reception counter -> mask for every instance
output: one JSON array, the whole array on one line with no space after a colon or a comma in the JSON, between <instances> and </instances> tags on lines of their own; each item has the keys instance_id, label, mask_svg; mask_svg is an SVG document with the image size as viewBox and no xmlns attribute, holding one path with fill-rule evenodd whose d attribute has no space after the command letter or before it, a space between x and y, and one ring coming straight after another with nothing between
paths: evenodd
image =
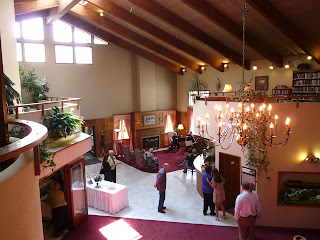
<instances>
[{"instance_id":1,"label":"reception counter","mask_svg":"<svg viewBox=\"0 0 320 240\"><path fill-rule=\"evenodd\" d=\"M203 197L202 188L202 175L203 173L201 168L204 163L204 159L202 154L198 156L197 156L195 160L194 161L194 168L196 169L197 185L197 190L199 194ZM211 166L214 167L215 163L213 162L209 165L213 165Z\"/></svg>"}]
</instances>

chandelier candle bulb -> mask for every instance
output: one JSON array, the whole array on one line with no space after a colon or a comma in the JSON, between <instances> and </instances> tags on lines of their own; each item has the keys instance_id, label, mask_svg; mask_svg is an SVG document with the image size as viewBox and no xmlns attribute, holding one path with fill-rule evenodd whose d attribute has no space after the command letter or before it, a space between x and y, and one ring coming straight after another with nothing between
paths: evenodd
<instances>
[{"instance_id":1,"label":"chandelier candle bulb","mask_svg":"<svg viewBox=\"0 0 320 240\"><path fill-rule=\"evenodd\" d=\"M273 134L273 127L274 127L273 123L270 123L270 136L274 135Z\"/></svg>"},{"instance_id":2,"label":"chandelier candle bulb","mask_svg":"<svg viewBox=\"0 0 320 240\"><path fill-rule=\"evenodd\" d=\"M227 102L226 107L226 113L228 113L229 105Z\"/></svg>"},{"instance_id":3,"label":"chandelier candle bulb","mask_svg":"<svg viewBox=\"0 0 320 240\"><path fill-rule=\"evenodd\" d=\"M198 126L200 129L201 120L200 116L199 118L198 116Z\"/></svg>"},{"instance_id":4,"label":"chandelier candle bulb","mask_svg":"<svg viewBox=\"0 0 320 240\"><path fill-rule=\"evenodd\" d=\"M207 112L206 117L206 125L208 122L209 118L209 114Z\"/></svg>"},{"instance_id":5,"label":"chandelier candle bulb","mask_svg":"<svg viewBox=\"0 0 320 240\"><path fill-rule=\"evenodd\" d=\"M288 116L285 123L287 128L287 132L289 132L290 128L289 126L290 122L290 118Z\"/></svg>"},{"instance_id":6,"label":"chandelier candle bulb","mask_svg":"<svg viewBox=\"0 0 320 240\"><path fill-rule=\"evenodd\" d=\"M271 116L271 112L272 106L270 103L268 106L269 114L269 116Z\"/></svg>"},{"instance_id":7,"label":"chandelier candle bulb","mask_svg":"<svg viewBox=\"0 0 320 240\"><path fill-rule=\"evenodd\" d=\"M275 117L275 125L277 125L278 116L276 114Z\"/></svg>"}]
</instances>

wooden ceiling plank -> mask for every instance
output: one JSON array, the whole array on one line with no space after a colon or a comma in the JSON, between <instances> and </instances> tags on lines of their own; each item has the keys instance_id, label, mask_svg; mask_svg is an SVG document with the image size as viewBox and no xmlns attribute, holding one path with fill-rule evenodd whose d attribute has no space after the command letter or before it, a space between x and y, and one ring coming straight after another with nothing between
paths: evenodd
<instances>
[{"instance_id":1,"label":"wooden ceiling plank","mask_svg":"<svg viewBox=\"0 0 320 240\"><path fill-rule=\"evenodd\" d=\"M320 50L319 52L320 46L313 44L311 39L307 39L305 35L286 17L274 6L267 0L258 0L260 1L247 0L247 3L255 10L275 27L283 34L287 37L307 54L313 57L314 60L320 65Z\"/></svg>"},{"instance_id":2,"label":"wooden ceiling plank","mask_svg":"<svg viewBox=\"0 0 320 240\"><path fill-rule=\"evenodd\" d=\"M14 4L19 4L25 2L37 1L35 0L14 0Z\"/></svg>"},{"instance_id":3,"label":"wooden ceiling plank","mask_svg":"<svg viewBox=\"0 0 320 240\"><path fill-rule=\"evenodd\" d=\"M223 72L224 68L222 62L222 58L219 56L217 56L200 51L202 50L197 49L181 40L175 37L154 25L143 19L134 14L133 14L126 10L109 0L88 0L93 4L116 17L150 34L164 42L165 42L174 47L181 50L198 59L206 63L219 71Z\"/></svg>"},{"instance_id":4,"label":"wooden ceiling plank","mask_svg":"<svg viewBox=\"0 0 320 240\"><path fill-rule=\"evenodd\" d=\"M16 4L14 5L15 9L15 15L21 15L38 11L54 8L58 6L58 5L55 0L43 0L39 1L35 1L23 2L19 4Z\"/></svg>"},{"instance_id":5,"label":"wooden ceiling plank","mask_svg":"<svg viewBox=\"0 0 320 240\"><path fill-rule=\"evenodd\" d=\"M132 44L103 30L98 28L97 27L71 15L72 14L68 13L61 17L61 20L66 22L91 34L100 38L105 41L110 42L124 49L134 53L146 59L164 67L174 72L178 73L182 75L183 73L181 67L166 60L151 53Z\"/></svg>"},{"instance_id":6,"label":"wooden ceiling plank","mask_svg":"<svg viewBox=\"0 0 320 240\"><path fill-rule=\"evenodd\" d=\"M49 10L47 10L49 9L35 12L33 12L21 15L17 15L15 16L15 20L16 22L20 22L26 20L40 17L43 18L49 16Z\"/></svg>"},{"instance_id":7,"label":"wooden ceiling plank","mask_svg":"<svg viewBox=\"0 0 320 240\"><path fill-rule=\"evenodd\" d=\"M178 30L183 32L193 38L207 45L231 61L238 65L242 66L242 56L220 42L206 33L174 13L170 11L164 7L160 4L152 0L127 0L149 13L165 22L170 25L174 27ZM246 59L245 62L245 69L250 70L250 61Z\"/></svg>"},{"instance_id":8,"label":"wooden ceiling plank","mask_svg":"<svg viewBox=\"0 0 320 240\"><path fill-rule=\"evenodd\" d=\"M140 45L155 52L186 66L195 71L202 74L201 66L198 64L170 50L142 36L127 28L104 17L99 17L98 13L83 6L77 4L71 11L85 18L90 20L103 27L113 32L118 34L123 37Z\"/></svg>"},{"instance_id":9,"label":"wooden ceiling plank","mask_svg":"<svg viewBox=\"0 0 320 240\"><path fill-rule=\"evenodd\" d=\"M205 0L181 0L181 1L218 26L242 42L242 26L235 22L213 6ZM275 65L279 67L283 67L283 58L278 54L274 52L271 46L267 46L261 40L257 38L246 29L246 45L248 46Z\"/></svg>"},{"instance_id":10,"label":"wooden ceiling plank","mask_svg":"<svg viewBox=\"0 0 320 240\"><path fill-rule=\"evenodd\" d=\"M59 19L71 9L79 2L81 1L79 0L59 0L59 4L57 8L54 8L50 10L50 14L47 19L47 24L49 24Z\"/></svg>"}]
</instances>

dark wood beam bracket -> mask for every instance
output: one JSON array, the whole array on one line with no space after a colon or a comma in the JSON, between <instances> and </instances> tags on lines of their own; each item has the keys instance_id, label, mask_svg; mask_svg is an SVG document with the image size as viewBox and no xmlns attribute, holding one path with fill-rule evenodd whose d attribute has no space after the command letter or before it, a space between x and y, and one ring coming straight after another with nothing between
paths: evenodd
<instances>
[{"instance_id":1,"label":"dark wood beam bracket","mask_svg":"<svg viewBox=\"0 0 320 240\"><path fill-rule=\"evenodd\" d=\"M182 75L183 73L181 67L170 62L153 54L130 43L103 30L76 17L71 15L70 13L66 13L61 19L61 20L66 22L89 33L94 35L108 42L111 42L116 45L120 47L136 54L146 59L162 66L174 72L178 73Z\"/></svg>"},{"instance_id":2,"label":"dark wood beam bracket","mask_svg":"<svg viewBox=\"0 0 320 240\"><path fill-rule=\"evenodd\" d=\"M204 62L218 70L222 72L225 71L220 56L217 56L200 51L202 50L197 49L163 30L143 19L134 14L131 13L109 0L90 0L91 3L102 9L112 15L150 34L164 42L165 42L176 48L181 50L194 57Z\"/></svg>"},{"instance_id":3,"label":"dark wood beam bracket","mask_svg":"<svg viewBox=\"0 0 320 240\"><path fill-rule=\"evenodd\" d=\"M153 51L186 66L199 73L202 73L201 66L194 62L154 42L138 34L127 28L104 17L100 17L96 12L85 7L80 5L76 5L71 11L81 16L94 22L102 27L107 29L125 38Z\"/></svg>"},{"instance_id":4,"label":"dark wood beam bracket","mask_svg":"<svg viewBox=\"0 0 320 240\"><path fill-rule=\"evenodd\" d=\"M260 1L247 0L248 4L267 20L283 34L287 37L307 54L313 57L314 60L320 65L320 46L312 43L312 39L307 39L305 35L286 17L267 0L258 0Z\"/></svg>"},{"instance_id":5,"label":"dark wood beam bracket","mask_svg":"<svg viewBox=\"0 0 320 240\"><path fill-rule=\"evenodd\" d=\"M221 28L242 42L242 26L238 24L225 15L208 2L205 0L180 0L184 3L214 23ZM258 39L252 34L248 31L246 31L246 42L247 46L251 48L259 54L265 58L278 67L283 67L283 57L273 51L272 47L264 45L262 40Z\"/></svg>"},{"instance_id":6,"label":"dark wood beam bracket","mask_svg":"<svg viewBox=\"0 0 320 240\"><path fill-rule=\"evenodd\" d=\"M207 45L213 49L218 52L223 56L236 64L242 66L242 56L212 37L208 34L172 12L167 9L160 4L152 0L128 0L132 3L149 13L165 22L170 25L174 27L178 30L183 32L193 38ZM250 70L250 61L246 59L245 62L245 69Z\"/></svg>"}]
</instances>

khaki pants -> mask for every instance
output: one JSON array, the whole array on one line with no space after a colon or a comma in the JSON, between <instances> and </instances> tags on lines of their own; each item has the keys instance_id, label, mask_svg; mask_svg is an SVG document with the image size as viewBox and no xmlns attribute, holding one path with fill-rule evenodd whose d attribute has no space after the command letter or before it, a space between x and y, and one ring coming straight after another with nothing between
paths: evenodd
<instances>
[{"instance_id":1,"label":"khaki pants","mask_svg":"<svg viewBox=\"0 0 320 240\"><path fill-rule=\"evenodd\" d=\"M240 217L238 221L239 239L242 240L247 240L248 237L249 239L250 240L254 240L255 238L255 224L256 216L249 216L247 217Z\"/></svg>"}]
</instances>

